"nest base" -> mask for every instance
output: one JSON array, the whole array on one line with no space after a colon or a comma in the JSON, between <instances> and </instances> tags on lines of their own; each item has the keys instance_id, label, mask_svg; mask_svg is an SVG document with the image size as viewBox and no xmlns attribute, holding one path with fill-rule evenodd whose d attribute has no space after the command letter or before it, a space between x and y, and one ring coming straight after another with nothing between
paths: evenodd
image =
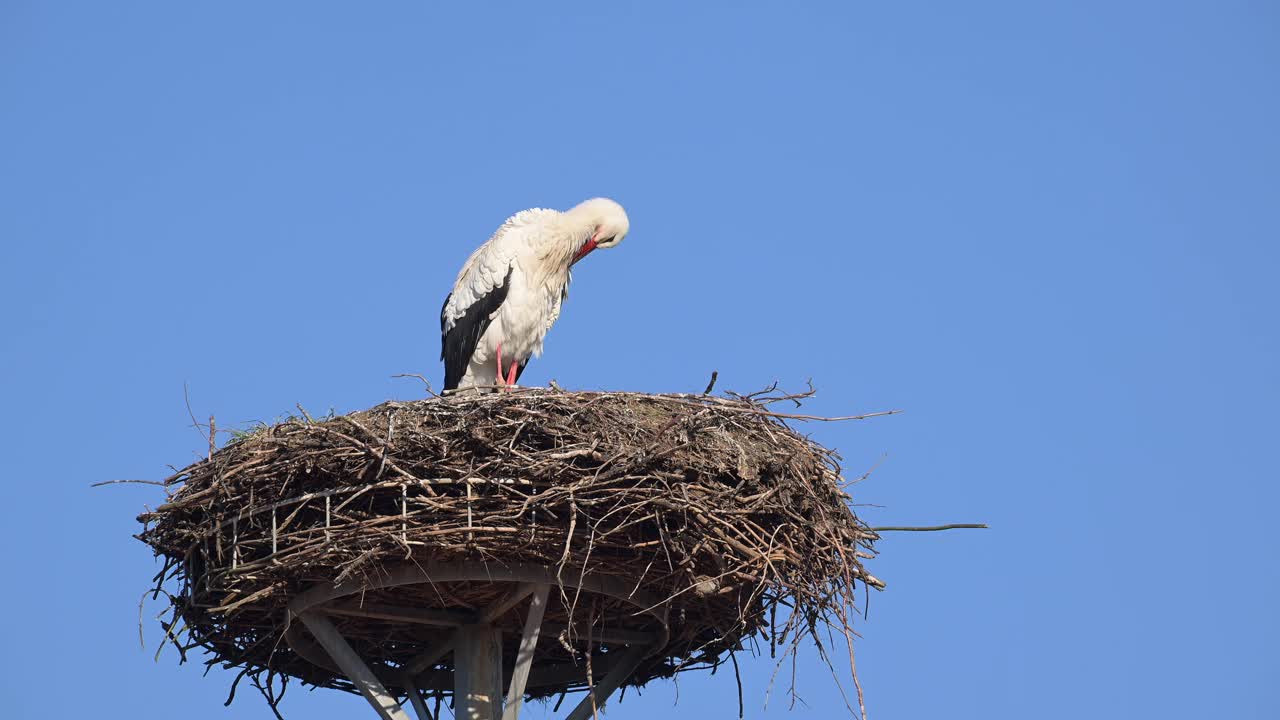
<instances>
[{"instance_id":1,"label":"nest base","mask_svg":"<svg viewBox=\"0 0 1280 720\"><path fill-rule=\"evenodd\" d=\"M422 691L452 690L457 714L463 717L495 717L504 694L509 705L521 703L528 689L582 683L590 690L569 717L584 717L600 706L637 669L644 658L664 648L668 633L662 605L641 591L629 590L610 577L561 578L552 567L475 562L471 563L407 563L366 581L316 584L290 602L289 612L302 620L284 632L292 651L315 665L346 675L384 720L408 720L396 696L407 697L415 707L424 702ZM542 623L553 590L566 600L570 594L593 605L599 598L612 598L635 608L633 614L603 620L594 638L575 638L590 643L610 642L612 650L593 667L582 664L533 664L535 649L542 635L565 643L569 627ZM392 668L362 659L334 624L335 616L364 618L453 629L451 634L423 647L404 668ZM509 587L495 604L476 613L447 613L423 608L344 602L372 591L416 585L450 584L458 582L480 582ZM505 641L503 629L494 624L497 619L525 604L529 610L520 633ZM447 653L454 654L453 671L425 671ZM627 622L634 616L645 616L657 621L659 631L627 628L653 626L653 622ZM515 660L504 669L504 657Z\"/></svg>"}]
</instances>

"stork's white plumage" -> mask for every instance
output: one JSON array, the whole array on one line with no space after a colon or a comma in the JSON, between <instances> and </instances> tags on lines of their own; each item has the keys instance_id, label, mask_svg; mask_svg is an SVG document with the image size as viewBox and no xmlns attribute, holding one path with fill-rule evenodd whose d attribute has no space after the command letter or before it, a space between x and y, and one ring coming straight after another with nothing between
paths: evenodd
<instances>
[{"instance_id":1,"label":"stork's white plumage","mask_svg":"<svg viewBox=\"0 0 1280 720\"><path fill-rule=\"evenodd\" d=\"M570 267L595 249L613 247L626 236L630 223L621 205L607 198L594 198L564 212L545 209L529 209L512 216L467 259L441 311L442 356L445 366L444 390L479 385L514 384L532 355L541 355L545 335L557 319L571 279Z\"/></svg>"}]
</instances>

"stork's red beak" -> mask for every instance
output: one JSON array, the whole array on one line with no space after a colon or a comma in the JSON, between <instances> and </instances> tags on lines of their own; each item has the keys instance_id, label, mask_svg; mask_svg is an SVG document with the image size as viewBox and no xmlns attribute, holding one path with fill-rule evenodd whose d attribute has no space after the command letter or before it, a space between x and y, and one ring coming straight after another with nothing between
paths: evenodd
<instances>
[{"instance_id":1,"label":"stork's red beak","mask_svg":"<svg viewBox=\"0 0 1280 720\"><path fill-rule=\"evenodd\" d=\"M594 236L580 248L571 261L571 265L575 264L588 254L597 248L597 242Z\"/></svg>"}]
</instances>

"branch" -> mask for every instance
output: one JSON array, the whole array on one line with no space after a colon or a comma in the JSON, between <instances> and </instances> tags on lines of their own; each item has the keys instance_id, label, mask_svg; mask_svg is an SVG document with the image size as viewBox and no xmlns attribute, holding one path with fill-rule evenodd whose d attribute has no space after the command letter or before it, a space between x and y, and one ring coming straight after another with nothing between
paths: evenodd
<instances>
[{"instance_id":1,"label":"branch","mask_svg":"<svg viewBox=\"0 0 1280 720\"><path fill-rule=\"evenodd\" d=\"M419 379L424 384L426 392L433 397L439 397L439 395L433 390L430 382L427 378L420 374L408 373L391 375L392 378L401 378L410 377Z\"/></svg>"},{"instance_id":2,"label":"branch","mask_svg":"<svg viewBox=\"0 0 1280 720\"><path fill-rule=\"evenodd\" d=\"M990 529L987 524L952 524L933 526L893 526L871 527L871 530L878 533L881 532L902 531L909 532L923 532L942 531L956 529Z\"/></svg>"},{"instance_id":3,"label":"branch","mask_svg":"<svg viewBox=\"0 0 1280 720\"><path fill-rule=\"evenodd\" d=\"M184 402L193 425L207 441L211 442L209 434L206 434L201 424L196 419L190 403L189 394L189 383L184 382Z\"/></svg>"}]
</instances>

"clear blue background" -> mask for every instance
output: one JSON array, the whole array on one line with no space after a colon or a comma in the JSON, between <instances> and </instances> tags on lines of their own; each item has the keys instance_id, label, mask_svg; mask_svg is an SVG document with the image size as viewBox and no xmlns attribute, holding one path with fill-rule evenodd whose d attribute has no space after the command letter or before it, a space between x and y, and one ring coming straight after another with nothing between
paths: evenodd
<instances>
[{"instance_id":1,"label":"clear blue background","mask_svg":"<svg viewBox=\"0 0 1280 720\"><path fill-rule=\"evenodd\" d=\"M137 599L156 569L132 519L157 488L87 485L108 478L159 478L203 452L182 400L186 382L196 414L229 425L307 409L347 411L422 392L393 373L439 373L437 309L463 258L513 211L610 195L629 208L633 232L618 249L588 258L528 383L654 391L699 391L714 368L724 389L817 383L813 411L832 414L905 407L901 417L807 429L844 453L850 473L877 469L856 491L872 523L990 522L992 531L886 537L873 569L889 586L874 597L857 658L873 718L1275 717L1280 622L1276 555L1280 149L1280 10L1266 2L956 2L475 4L447 9L427 3L7 2L0 6L0 355L4 489L0 716L29 719L62 710L110 718L267 718L267 708L248 687L229 711L221 705L233 673L151 658L161 636L149 619L145 652L137 645ZM732 673L680 681L629 697L609 717L736 715ZM749 717L834 717L846 712L829 674L811 654L799 667L800 703L789 716L781 687L762 711L771 662L744 662ZM283 707L288 718L371 717L357 697L295 689Z\"/></svg>"}]
</instances>

